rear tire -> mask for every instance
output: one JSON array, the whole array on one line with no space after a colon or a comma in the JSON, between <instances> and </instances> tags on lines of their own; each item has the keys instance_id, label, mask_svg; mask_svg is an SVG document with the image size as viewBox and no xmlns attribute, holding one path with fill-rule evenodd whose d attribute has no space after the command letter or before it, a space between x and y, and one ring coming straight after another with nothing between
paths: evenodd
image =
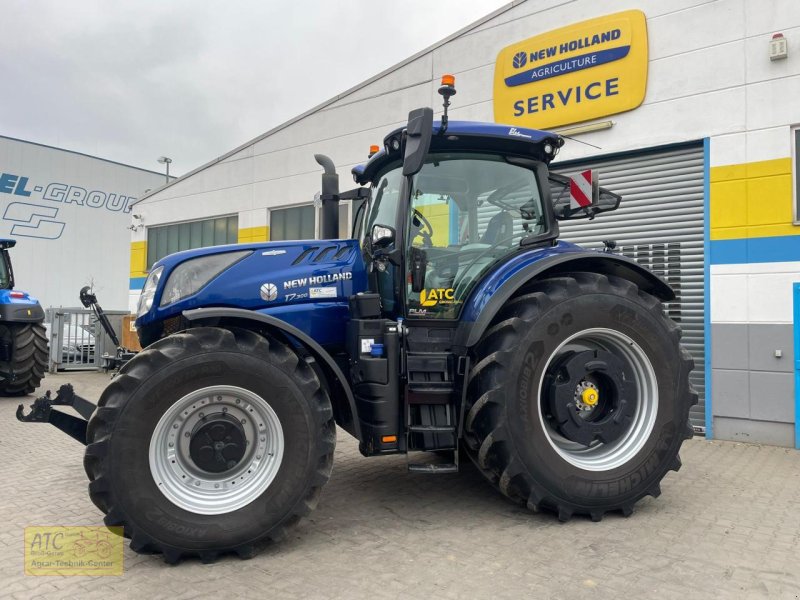
<instances>
[{"instance_id":1,"label":"rear tire","mask_svg":"<svg viewBox=\"0 0 800 600\"><path fill-rule=\"evenodd\" d=\"M1 323L0 328L0 339L10 344L12 349L12 360L8 362L0 362L0 370L9 371L15 374L13 381L8 379L0 381L0 396L23 396L33 393L35 389L39 387L47 369L49 355L46 331L45 327L40 323L30 324L23 324Z\"/></svg>"},{"instance_id":2,"label":"rear tire","mask_svg":"<svg viewBox=\"0 0 800 600\"><path fill-rule=\"evenodd\" d=\"M680 343L680 328L665 316L660 302L627 280L588 273L535 281L505 305L477 345L468 386L468 409L465 422L465 438L468 454L481 471L504 495L536 512L543 509L556 512L562 521L580 513L599 521L606 512L618 510L629 516L635 503L646 495L659 496L659 483L668 471L680 468L678 452L683 441L693 436L687 413L698 400L688 380L694 361Z\"/></svg>"},{"instance_id":3,"label":"rear tire","mask_svg":"<svg viewBox=\"0 0 800 600\"><path fill-rule=\"evenodd\" d=\"M283 342L242 329L198 328L167 337L151 345L125 365L104 392L88 425L84 465L90 480L90 498L106 514L105 525L122 527L136 552L161 552L169 563L192 555L211 562L220 554L232 552L249 559L264 542L284 538L288 529L313 510L331 473L335 443L335 429L330 401L313 369ZM225 440L216 452L213 440Z\"/></svg>"}]
</instances>

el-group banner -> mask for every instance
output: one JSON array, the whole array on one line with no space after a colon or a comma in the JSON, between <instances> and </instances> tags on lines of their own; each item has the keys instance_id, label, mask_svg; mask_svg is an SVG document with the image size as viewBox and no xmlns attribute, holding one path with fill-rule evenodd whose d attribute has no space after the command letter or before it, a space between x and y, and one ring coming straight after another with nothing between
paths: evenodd
<instances>
[{"instance_id":1,"label":"el-group banner","mask_svg":"<svg viewBox=\"0 0 800 600\"><path fill-rule=\"evenodd\" d=\"M647 80L648 52L646 19L643 11L631 10L582 22L526 39L502 49L497 58L494 75L494 116L496 122L540 129L546 129L589 120L630 110L639 106L644 98Z\"/></svg>"}]
</instances>

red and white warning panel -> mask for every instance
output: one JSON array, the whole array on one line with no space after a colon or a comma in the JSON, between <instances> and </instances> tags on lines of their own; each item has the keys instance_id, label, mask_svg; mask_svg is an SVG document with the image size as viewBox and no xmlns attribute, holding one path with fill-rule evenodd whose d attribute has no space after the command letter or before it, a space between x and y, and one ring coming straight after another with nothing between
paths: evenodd
<instances>
[{"instance_id":1,"label":"red and white warning panel","mask_svg":"<svg viewBox=\"0 0 800 600\"><path fill-rule=\"evenodd\" d=\"M597 170L586 170L570 178L570 209L587 208L591 206L598 190Z\"/></svg>"}]
</instances>

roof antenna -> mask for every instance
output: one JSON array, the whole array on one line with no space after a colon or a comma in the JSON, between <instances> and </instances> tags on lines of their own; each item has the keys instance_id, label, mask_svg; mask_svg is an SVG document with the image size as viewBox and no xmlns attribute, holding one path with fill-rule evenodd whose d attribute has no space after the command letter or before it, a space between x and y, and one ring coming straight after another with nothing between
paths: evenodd
<instances>
[{"instance_id":1,"label":"roof antenna","mask_svg":"<svg viewBox=\"0 0 800 600\"><path fill-rule=\"evenodd\" d=\"M447 112L450 105L450 97L456 94L455 83L455 76L450 74L444 74L441 79L441 85L437 92L445 98L443 102L444 112L441 121L441 126L438 134L444 134L448 125L448 116Z\"/></svg>"},{"instance_id":2,"label":"roof antenna","mask_svg":"<svg viewBox=\"0 0 800 600\"><path fill-rule=\"evenodd\" d=\"M561 137L568 139L572 141L578 142L594 148L602 150L602 147L592 144L583 140L577 139L577 138L562 134L563 133L554 132Z\"/></svg>"}]
</instances>

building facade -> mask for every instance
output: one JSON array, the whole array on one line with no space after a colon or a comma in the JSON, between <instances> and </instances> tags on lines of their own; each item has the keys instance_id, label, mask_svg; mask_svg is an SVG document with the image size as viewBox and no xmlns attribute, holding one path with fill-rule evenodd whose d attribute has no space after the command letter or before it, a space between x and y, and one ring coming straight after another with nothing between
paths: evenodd
<instances>
[{"instance_id":1,"label":"building facade","mask_svg":"<svg viewBox=\"0 0 800 600\"><path fill-rule=\"evenodd\" d=\"M319 187L320 169L312 157L316 152L332 156L341 175L366 159L368 146L381 143L386 132L405 123L410 109L430 105L440 114L439 75L455 74L457 91L449 118L553 129L569 137L553 168L566 172L596 167L603 185L623 195L622 208L594 221L563 226L563 236L594 248L613 238L619 251L647 265L674 285L679 299L665 308L684 330L684 340L697 362L693 378L703 400L692 415L694 425L708 437L799 446L795 357L798 335L795 282L800 283L800 248L797 183L800 111L800 5L794 0L698 0L618 2L614 0L517 0L388 70L206 164L137 203L144 227L134 232L131 249L130 298L134 302L151 262L174 250L208 244L313 237L317 222L312 200Z\"/></svg>"},{"instance_id":2,"label":"building facade","mask_svg":"<svg viewBox=\"0 0 800 600\"><path fill-rule=\"evenodd\" d=\"M146 192L164 184L165 175L80 153L26 141L0 136L0 237L16 239L17 244L11 252L16 287L37 297L44 307L80 307L78 295L81 287L91 285L107 309L125 310L128 303L128 276L119 266L129 263L132 203Z\"/></svg>"}]
</instances>

